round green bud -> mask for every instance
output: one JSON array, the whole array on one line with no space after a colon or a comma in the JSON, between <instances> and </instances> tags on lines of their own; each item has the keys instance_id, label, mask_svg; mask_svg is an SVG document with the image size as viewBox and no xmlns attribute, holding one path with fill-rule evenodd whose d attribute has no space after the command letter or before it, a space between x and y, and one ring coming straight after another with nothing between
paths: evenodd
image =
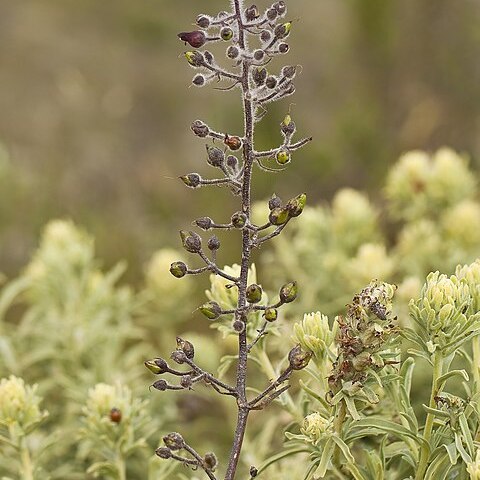
<instances>
[{"instance_id":1,"label":"round green bud","mask_svg":"<svg viewBox=\"0 0 480 480\"><path fill-rule=\"evenodd\" d=\"M246 225L247 221L247 216L242 212L237 212L232 215L231 220L232 225L236 228L242 228Z\"/></svg>"},{"instance_id":2,"label":"round green bud","mask_svg":"<svg viewBox=\"0 0 480 480\"><path fill-rule=\"evenodd\" d=\"M291 156L289 152L285 150L279 150L276 155L276 160L279 165L284 165L288 164L291 160Z\"/></svg>"},{"instance_id":3,"label":"round green bud","mask_svg":"<svg viewBox=\"0 0 480 480\"><path fill-rule=\"evenodd\" d=\"M252 304L257 303L261 300L263 291L261 287L256 284L252 284L247 287L246 294L247 301Z\"/></svg>"},{"instance_id":4,"label":"round green bud","mask_svg":"<svg viewBox=\"0 0 480 480\"><path fill-rule=\"evenodd\" d=\"M289 303L293 302L296 298L298 293L298 287L297 282L289 282L281 287L279 295L280 299L282 303Z\"/></svg>"},{"instance_id":5,"label":"round green bud","mask_svg":"<svg viewBox=\"0 0 480 480\"><path fill-rule=\"evenodd\" d=\"M281 208L275 208L270 212L269 216L269 220L272 225L279 226L284 224L288 221L289 217L289 213L288 209L284 207L279 207Z\"/></svg>"},{"instance_id":6,"label":"round green bud","mask_svg":"<svg viewBox=\"0 0 480 480\"><path fill-rule=\"evenodd\" d=\"M273 322L277 320L278 316L278 310L274 308L267 308L265 311L264 316L265 320L269 322Z\"/></svg>"},{"instance_id":7,"label":"round green bud","mask_svg":"<svg viewBox=\"0 0 480 480\"><path fill-rule=\"evenodd\" d=\"M200 307L199 308L200 312L206 317L210 320L215 320L220 317L222 310L220 306L217 302L212 301L206 303Z\"/></svg>"},{"instance_id":8,"label":"round green bud","mask_svg":"<svg viewBox=\"0 0 480 480\"><path fill-rule=\"evenodd\" d=\"M170 268L170 272L173 276L177 278L181 278L185 276L188 270L187 265L183 262L179 261L171 264Z\"/></svg>"},{"instance_id":9,"label":"round green bud","mask_svg":"<svg viewBox=\"0 0 480 480\"><path fill-rule=\"evenodd\" d=\"M220 32L220 38L221 36L222 40L227 41L231 40L233 37L233 30L229 27L223 27Z\"/></svg>"}]
</instances>

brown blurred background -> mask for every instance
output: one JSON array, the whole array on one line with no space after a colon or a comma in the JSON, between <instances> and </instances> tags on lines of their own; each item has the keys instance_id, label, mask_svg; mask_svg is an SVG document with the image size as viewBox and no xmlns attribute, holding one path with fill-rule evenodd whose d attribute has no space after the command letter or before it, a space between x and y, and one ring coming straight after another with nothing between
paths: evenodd
<instances>
[{"instance_id":1,"label":"brown blurred background","mask_svg":"<svg viewBox=\"0 0 480 480\"><path fill-rule=\"evenodd\" d=\"M236 209L235 199L226 191L185 189L175 178L191 171L207 172L202 142L192 136L188 125L199 117L221 131L238 129L242 122L237 92L221 93L212 90L188 88L193 72L179 56L186 48L176 39L176 32L189 28L198 13L214 13L227 7L227 0L196 1L185 0L0 0L0 269L10 275L18 271L35 246L42 226L53 217L69 217L95 234L99 254L109 265L121 258L128 258L130 279L138 279L146 260L157 247L178 245L176 230L205 214L223 221ZM257 146L269 148L279 140L278 126L293 101L292 114L301 133L314 135L314 143L296 155L287 172L274 176L259 172L255 182L256 198L266 198L274 190L288 197L306 190L311 202L329 198L338 187L347 185L364 189L379 197L384 173L402 151L415 148L434 149L445 144L470 155L475 168L480 157L480 3L476 0L290 0L289 19L297 19L290 40L291 52L284 62L303 65L295 97L269 107L269 116L259 125Z\"/></svg>"}]
</instances>

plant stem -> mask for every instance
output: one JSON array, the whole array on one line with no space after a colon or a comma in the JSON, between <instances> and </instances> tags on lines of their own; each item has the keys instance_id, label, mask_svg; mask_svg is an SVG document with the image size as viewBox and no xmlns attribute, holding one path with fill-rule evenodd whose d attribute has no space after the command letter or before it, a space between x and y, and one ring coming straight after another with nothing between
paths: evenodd
<instances>
[{"instance_id":1,"label":"plant stem","mask_svg":"<svg viewBox=\"0 0 480 480\"><path fill-rule=\"evenodd\" d=\"M427 469L431 449L430 444L433 428L434 416L432 413L428 413L426 419L423 436L424 442L421 448L421 453L416 475L415 480L422 480ZM436 407L435 397L440 393L439 391L438 379L441 377L443 368L443 357L440 351L433 354L433 366L432 385L429 406L431 409Z\"/></svg>"},{"instance_id":2,"label":"plant stem","mask_svg":"<svg viewBox=\"0 0 480 480\"><path fill-rule=\"evenodd\" d=\"M337 435L341 438L342 437L341 433L342 431L343 423L346 417L346 406L343 400L337 405L335 418L334 423L334 430ZM341 470L340 457L340 448L336 445L333 458L333 464Z\"/></svg>"},{"instance_id":3,"label":"plant stem","mask_svg":"<svg viewBox=\"0 0 480 480\"><path fill-rule=\"evenodd\" d=\"M250 60L243 58L242 63L241 83L244 111L244 125L243 162L244 168L241 200L242 204L242 211L247 217L249 224L251 211L251 181L254 158L254 115L250 89ZM237 424L226 473L225 480L234 480L247 424L249 410L247 406L246 388L248 351L246 325L239 335L238 359L236 384L238 411ZM242 231L242 252L240 281L238 285L238 302L235 317L246 324L247 317L245 313L246 301L246 294L251 253L250 240L250 231L245 227ZM245 51L246 45L245 31L242 18L243 0L234 0L235 16L239 33L239 47Z\"/></svg>"},{"instance_id":4,"label":"plant stem","mask_svg":"<svg viewBox=\"0 0 480 480\"><path fill-rule=\"evenodd\" d=\"M125 461L121 453L118 453L116 460L116 465L118 472L119 476L119 480L125 480L127 479L126 474L126 466Z\"/></svg>"},{"instance_id":5,"label":"plant stem","mask_svg":"<svg viewBox=\"0 0 480 480\"><path fill-rule=\"evenodd\" d=\"M20 452L22 468L22 480L34 480L33 470L33 466L29 450L26 444L25 439L22 439L20 445Z\"/></svg>"}]
</instances>

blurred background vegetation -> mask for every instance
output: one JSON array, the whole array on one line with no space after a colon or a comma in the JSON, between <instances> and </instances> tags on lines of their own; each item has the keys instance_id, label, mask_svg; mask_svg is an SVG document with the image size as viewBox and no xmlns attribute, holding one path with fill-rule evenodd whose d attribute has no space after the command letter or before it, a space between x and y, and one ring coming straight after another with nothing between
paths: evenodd
<instances>
[{"instance_id":1,"label":"blurred background vegetation","mask_svg":"<svg viewBox=\"0 0 480 480\"><path fill-rule=\"evenodd\" d=\"M215 218L228 218L237 201L226 192L184 190L176 176L203 168L203 146L189 131L190 122L200 117L220 129L239 129L241 118L236 91L223 94L188 88L191 71L178 56L184 49L175 35L193 22L200 7L210 14L224 8L226 1L190 2L132 0L0 0L0 269L11 277L24 265L36 245L42 226L52 218L67 217L86 227L96 239L98 255L110 266L123 257L128 261L127 279L137 282L147 260L158 247L177 246L176 230L205 213ZM273 190L286 196L306 190L311 203L331 198L338 186L353 186L367 191L380 200L379 181L401 153L414 147L432 151L445 144L469 155L475 170L480 156L480 3L470 0L296 0L290 4L289 18L298 19L291 40L290 60L305 67L298 80L296 96L270 108L270 116L259 127L258 146L273 147L279 139L278 126L289 106L300 131L314 136L314 144L296 155L289 172L273 177L259 172L255 186L257 198L265 198Z\"/></svg>"}]
</instances>

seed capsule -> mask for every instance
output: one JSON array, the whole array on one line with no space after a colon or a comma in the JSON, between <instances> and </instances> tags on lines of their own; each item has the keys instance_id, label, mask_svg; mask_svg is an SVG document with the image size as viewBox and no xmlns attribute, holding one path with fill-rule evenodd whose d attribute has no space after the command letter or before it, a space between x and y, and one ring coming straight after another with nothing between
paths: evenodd
<instances>
[{"instance_id":1,"label":"seed capsule","mask_svg":"<svg viewBox=\"0 0 480 480\"><path fill-rule=\"evenodd\" d=\"M289 353L288 357L290 366L293 370L301 370L305 368L308 364L312 356L312 352L306 352L301 349L300 345L295 346Z\"/></svg>"},{"instance_id":2,"label":"seed capsule","mask_svg":"<svg viewBox=\"0 0 480 480\"><path fill-rule=\"evenodd\" d=\"M258 49L254 51L253 56L256 61L261 61L263 60L265 56L265 52L261 49Z\"/></svg>"},{"instance_id":3,"label":"seed capsule","mask_svg":"<svg viewBox=\"0 0 480 480\"><path fill-rule=\"evenodd\" d=\"M258 86L262 86L265 82L268 75L268 73L265 67L259 67L253 70L253 79L254 83Z\"/></svg>"},{"instance_id":4,"label":"seed capsule","mask_svg":"<svg viewBox=\"0 0 480 480\"><path fill-rule=\"evenodd\" d=\"M274 34L277 39L283 39L287 37L290 33L292 25L292 23L291 22L287 22L285 23L277 26L274 31Z\"/></svg>"},{"instance_id":5,"label":"seed capsule","mask_svg":"<svg viewBox=\"0 0 480 480\"><path fill-rule=\"evenodd\" d=\"M188 253L200 253L202 244L201 237L197 233L190 231L189 232L185 231L180 231L180 234L183 246Z\"/></svg>"},{"instance_id":6,"label":"seed capsule","mask_svg":"<svg viewBox=\"0 0 480 480\"><path fill-rule=\"evenodd\" d=\"M210 229L214 223L212 219L209 217L202 217L196 220L195 219L195 224L201 229L206 231Z\"/></svg>"},{"instance_id":7,"label":"seed capsule","mask_svg":"<svg viewBox=\"0 0 480 480\"><path fill-rule=\"evenodd\" d=\"M161 379L159 380L158 380L151 385L151 387L155 388L157 390L162 391L166 391L168 388L168 384L165 380Z\"/></svg>"},{"instance_id":8,"label":"seed capsule","mask_svg":"<svg viewBox=\"0 0 480 480\"><path fill-rule=\"evenodd\" d=\"M206 42L206 34L202 31L193 31L191 32L182 32L178 34L179 39L186 43L195 48L199 48L203 46Z\"/></svg>"},{"instance_id":9,"label":"seed capsule","mask_svg":"<svg viewBox=\"0 0 480 480\"><path fill-rule=\"evenodd\" d=\"M257 477L258 473L258 469L256 467L252 466L250 468L249 474L250 472L250 477L253 478Z\"/></svg>"},{"instance_id":10,"label":"seed capsule","mask_svg":"<svg viewBox=\"0 0 480 480\"><path fill-rule=\"evenodd\" d=\"M271 322L273 322L277 320L278 316L278 310L274 308L267 308L265 311L264 317L266 321Z\"/></svg>"},{"instance_id":11,"label":"seed capsule","mask_svg":"<svg viewBox=\"0 0 480 480\"><path fill-rule=\"evenodd\" d=\"M212 53L208 51L205 50L203 53L205 60L210 65L214 63L214 58Z\"/></svg>"},{"instance_id":12,"label":"seed capsule","mask_svg":"<svg viewBox=\"0 0 480 480\"><path fill-rule=\"evenodd\" d=\"M274 4L273 7L277 12L279 16L281 16L285 14L287 10L287 9L286 5L284 1L279 1Z\"/></svg>"},{"instance_id":13,"label":"seed capsule","mask_svg":"<svg viewBox=\"0 0 480 480\"><path fill-rule=\"evenodd\" d=\"M215 470L218 464L218 462L217 458L213 452L209 452L205 454L203 461L204 464L207 469L213 471Z\"/></svg>"},{"instance_id":14,"label":"seed capsule","mask_svg":"<svg viewBox=\"0 0 480 480\"><path fill-rule=\"evenodd\" d=\"M232 136L226 135L224 141L224 143L230 150L235 151L240 149L242 145L242 140L237 136Z\"/></svg>"},{"instance_id":15,"label":"seed capsule","mask_svg":"<svg viewBox=\"0 0 480 480\"><path fill-rule=\"evenodd\" d=\"M267 10L266 15L268 19L268 20L272 21L276 19L278 15L277 11L273 8L271 8Z\"/></svg>"},{"instance_id":16,"label":"seed capsule","mask_svg":"<svg viewBox=\"0 0 480 480\"><path fill-rule=\"evenodd\" d=\"M216 320L221 315L222 311L222 309L218 303L213 301L210 301L199 307L200 312L206 317L210 320Z\"/></svg>"},{"instance_id":17,"label":"seed capsule","mask_svg":"<svg viewBox=\"0 0 480 480\"><path fill-rule=\"evenodd\" d=\"M196 188L200 186L201 184L201 177L197 173L193 173L183 176L179 177L186 186L190 188Z\"/></svg>"},{"instance_id":18,"label":"seed capsule","mask_svg":"<svg viewBox=\"0 0 480 480\"><path fill-rule=\"evenodd\" d=\"M205 76L201 74L197 74L192 80L192 84L199 87L204 86L206 82L206 80Z\"/></svg>"},{"instance_id":19,"label":"seed capsule","mask_svg":"<svg viewBox=\"0 0 480 480\"><path fill-rule=\"evenodd\" d=\"M155 452L157 456L163 459L170 459L172 455L172 453L170 449L166 447L159 447L161 448L157 448Z\"/></svg>"},{"instance_id":20,"label":"seed capsule","mask_svg":"<svg viewBox=\"0 0 480 480\"><path fill-rule=\"evenodd\" d=\"M279 294L280 299L282 303L289 303L293 302L296 298L298 293L298 287L297 282L289 282L281 287Z\"/></svg>"},{"instance_id":21,"label":"seed capsule","mask_svg":"<svg viewBox=\"0 0 480 480\"><path fill-rule=\"evenodd\" d=\"M111 409L110 414L110 420L114 423L120 423L122 419L122 414L120 410L117 408L115 407Z\"/></svg>"},{"instance_id":22,"label":"seed capsule","mask_svg":"<svg viewBox=\"0 0 480 480\"><path fill-rule=\"evenodd\" d=\"M282 202L280 198L275 194L273 194L270 200L268 205L270 210L272 210L276 208L280 208L282 206Z\"/></svg>"},{"instance_id":23,"label":"seed capsule","mask_svg":"<svg viewBox=\"0 0 480 480\"><path fill-rule=\"evenodd\" d=\"M156 375L160 375L167 372L169 370L167 362L162 358L154 358L156 359L145 361L144 363L147 368L153 373Z\"/></svg>"},{"instance_id":24,"label":"seed capsule","mask_svg":"<svg viewBox=\"0 0 480 480\"><path fill-rule=\"evenodd\" d=\"M238 158L232 155L228 155L226 161L227 166L236 171L238 167Z\"/></svg>"},{"instance_id":25,"label":"seed capsule","mask_svg":"<svg viewBox=\"0 0 480 480\"><path fill-rule=\"evenodd\" d=\"M203 122L200 120L196 120L192 123L191 128L195 135L199 137L207 137L210 131L209 127Z\"/></svg>"},{"instance_id":26,"label":"seed capsule","mask_svg":"<svg viewBox=\"0 0 480 480\"><path fill-rule=\"evenodd\" d=\"M271 89L275 88L278 82L275 76L268 76L265 81L265 86L266 84L267 88Z\"/></svg>"},{"instance_id":27,"label":"seed capsule","mask_svg":"<svg viewBox=\"0 0 480 480\"><path fill-rule=\"evenodd\" d=\"M307 198L305 193L303 193L291 199L287 204L286 207L289 213L290 217L298 217L303 211L305 207Z\"/></svg>"},{"instance_id":28,"label":"seed capsule","mask_svg":"<svg viewBox=\"0 0 480 480\"><path fill-rule=\"evenodd\" d=\"M238 48L239 47L233 46L235 45L230 45L227 50L226 53L227 57L231 59L235 59L238 58L240 52Z\"/></svg>"},{"instance_id":29,"label":"seed capsule","mask_svg":"<svg viewBox=\"0 0 480 480\"><path fill-rule=\"evenodd\" d=\"M171 264L169 272L176 278L181 278L185 276L188 270L187 265L183 262L178 261Z\"/></svg>"},{"instance_id":30,"label":"seed capsule","mask_svg":"<svg viewBox=\"0 0 480 480\"><path fill-rule=\"evenodd\" d=\"M207 246L210 251L215 251L219 249L221 245L220 242L220 241L216 235L213 235L208 241Z\"/></svg>"},{"instance_id":31,"label":"seed capsule","mask_svg":"<svg viewBox=\"0 0 480 480\"><path fill-rule=\"evenodd\" d=\"M287 209L282 207L277 207L279 208L275 208L270 212L269 216L269 220L272 225L279 226L284 224L288 221L289 217L289 213Z\"/></svg>"},{"instance_id":32,"label":"seed capsule","mask_svg":"<svg viewBox=\"0 0 480 480\"><path fill-rule=\"evenodd\" d=\"M232 325L233 329L238 333L242 333L244 331L245 327L245 322L244 322L241 320L235 320Z\"/></svg>"},{"instance_id":33,"label":"seed capsule","mask_svg":"<svg viewBox=\"0 0 480 480\"><path fill-rule=\"evenodd\" d=\"M185 443L183 438L179 433L173 432L163 437L163 440L167 448L168 448L173 451L179 450L185 447Z\"/></svg>"},{"instance_id":34,"label":"seed capsule","mask_svg":"<svg viewBox=\"0 0 480 480\"><path fill-rule=\"evenodd\" d=\"M212 166L215 167L220 167L224 164L225 156L224 152L218 148L208 145L206 145L207 155L207 163Z\"/></svg>"},{"instance_id":35,"label":"seed capsule","mask_svg":"<svg viewBox=\"0 0 480 480\"><path fill-rule=\"evenodd\" d=\"M270 31L266 30L263 30L260 35L260 37L261 41L265 43L270 41L272 36Z\"/></svg>"},{"instance_id":36,"label":"seed capsule","mask_svg":"<svg viewBox=\"0 0 480 480\"><path fill-rule=\"evenodd\" d=\"M279 150L276 155L276 160L279 165L285 165L291 162L291 157L289 152L285 150Z\"/></svg>"},{"instance_id":37,"label":"seed capsule","mask_svg":"<svg viewBox=\"0 0 480 480\"><path fill-rule=\"evenodd\" d=\"M232 215L231 220L232 225L236 228L242 228L246 225L247 221L247 217L244 213L240 212L237 212Z\"/></svg>"},{"instance_id":38,"label":"seed capsule","mask_svg":"<svg viewBox=\"0 0 480 480\"><path fill-rule=\"evenodd\" d=\"M208 16L204 15L199 15L196 20L197 25L202 28L208 28L210 25L210 19Z\"/></svg>"},{"instance_id":39,"label":"seed capsule","mask_svg":"<svg viewBox=\"0 0 480 480\"><path fill-rule=\"evenodd\" d=\"M263 291L261 287L256 284L252 284L247 287L246 294L247 301L252 304L257 303L261 300Z\"/></svg>"},{"instance_id":40,"label":"seed capsule","mask_svg":"<svg viewBox=\"0 0 480 480\"><path fill-rule=\"evenodd\" d=\"M176 339L177 346L177 350L183 351L188 359L193 359L195 354L195 350L193 345L192 343L177 336Z\"/></svg>"},{"instance_id":41,"label":"seed capsule","mask_svg":"<svg viewBox=\"0 0 480 480\"><path fill-rule=\"evenodd\" d=\"M245 12L245 17L247 20L248 21L252 21L257 19L260 15L259 11L256 5L252 5L246 9Z\"/></svg>"},{"instance_id":42,"label":"seed capsule","mask_svg":"<svg viewBox=\"0 0 480 480\"><path fill-rule=\"evenodd\" d=\"M184 55L190 65L194 67L199 67L203 65L204 65L204 58L202 54L200 52L196 51L193 52L189 51L190 52L185 52Z\"/></svg>"},{"instance_id":43,"label":"seed capsule","mask_svg":"<svg viewBox=\"0 0 480 480\"><path fill-rule=\"evenodd\" d=\"M220 38L221 36L222 40L227 41L231 40L233 37L233 30L229 27L223 27L220 32Z\"/></svg>"},{"instance_id":44,"label":"seed capsule","mask_svg":"<svg viewBox=\"0 0 480 480\"><path fill-rule=\"evenodd\" d=\"M290 137L295 133L296 129L296 127L295 122L292 121L291 116L287 114L281 124L281 132L286 136L290 136Z\"/></svg>"},{"instance_id":45,"label":"seed capsule","mask_svg":"<svg viewBox=\"0 0 480 480\"><path fill-rule=\"evenodd\" d=\"M170 358L176 363L180 365L185 363L187 357L186 356L184 352L180 350L176 350L171 353Z\"/></svg>"},{"instance_id":46,"label":"seed capsule","mask_svg":"<svg viewBox=\"0 0 480 480\"><path fill-rule=\"evenodd\" d=\"M286 43L283 42L278 45L278 51L282 54L287 54L290 49L289 45Z\"/></svg>"}]
</instances>

